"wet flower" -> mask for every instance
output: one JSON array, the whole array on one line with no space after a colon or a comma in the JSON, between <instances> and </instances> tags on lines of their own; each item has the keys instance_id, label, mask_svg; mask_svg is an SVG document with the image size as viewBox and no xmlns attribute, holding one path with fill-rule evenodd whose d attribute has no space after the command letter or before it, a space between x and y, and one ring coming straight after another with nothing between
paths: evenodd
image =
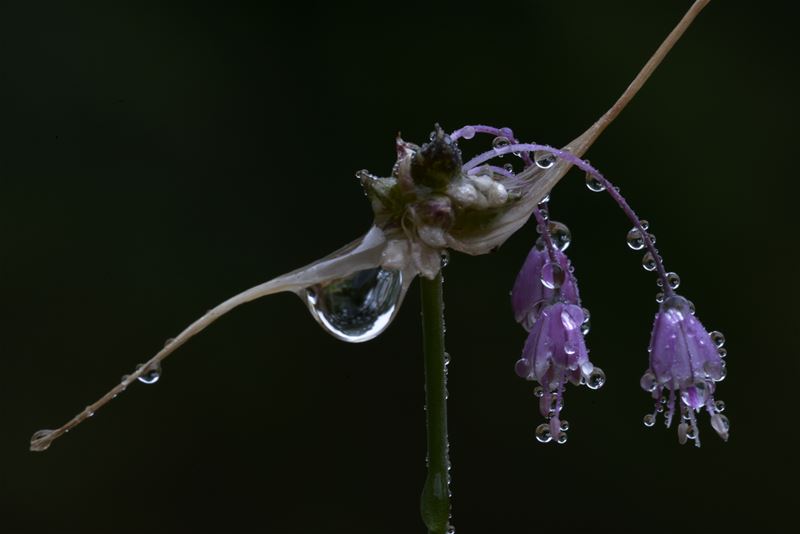
<instances>
[{"instance_id":1,"label":"wet flower","mask_svg":"<svg viewBox=\"0 0 800 534\"><path fill-rule=\"evenodd\" d=\"M587 318L583 309L578 305L564 302L554 302L545 306L532 326L524 347L522 357L517 362L515 368L518 375L528 380L535 380L541 385L534 391L539 399L540 412L548 421L536 429L536 438L542 442L548 442L554 439L559 443L564 443L566 439L567 422L560 419L560 413L564 406L564 389L568 382L578 385L585 384L592 389L597 389L605 383L605 375L602 370L590 363L581 326Z\"/></svg>"},{"instance_id":2,"label":"wet flower","mask_svg":"<svg viewBox=\"0 0 800 534\"><path fill-rule=\"evenodd\" d=\"M576 279L570 275L571 265L565 253L558 249L551 251L557 262L552 263L550 255L546 250L544 241L541 237L529 253L515 281L511 294L511 300L515 318L525 329L529 331L537 319L544 306L555 301L556 293L560 293L560 297L563 302L580 305L580 299Z\"/></svg>"},{"instance_id":3,"label":"wet flower","mask_svg":"<svg viewBox=\"0 0 800 534\"><path fill-rule=\"evenodd\" d=\"M700 446L699 431L695 414L705 409L711 417L711 426L723 440L727 441L729 434L728 418L720 413L724 410L724 402L714 400L716 384L726 377L724 339L720 332L708 332L694 315L693 305L682 296L672 294L664 299L656 315L650 345L650 367L641 378L641 387L651 393L655 401L655 412L644 417L645 426L654 426L657 413L665 412L665 423L668 428L676 416L676 402L680 411L680 420L677 430L680 444L692 438L696 446Z\"/></svg>"}]
</instances>

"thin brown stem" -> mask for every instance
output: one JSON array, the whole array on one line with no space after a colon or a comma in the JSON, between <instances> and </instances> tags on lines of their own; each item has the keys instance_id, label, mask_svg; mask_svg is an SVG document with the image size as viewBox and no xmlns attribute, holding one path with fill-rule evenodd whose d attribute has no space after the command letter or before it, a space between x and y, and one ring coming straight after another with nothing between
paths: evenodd
<instances>
[{"instance_id":1,"label":"thin brown stem","mask_svg":"<svg viewBox=\"0 0 800 534\"><path fill-rule=\"evenodd\" d=\"M655 70L679 40L697 16L711 0L696 0L684 16L657 49L612 107L583 134L566 147L573 153L581 157L605 129L615 119L634 97L647 81Z\"/></svg>"},{"instance_id":2,"label":"thin brown stem","mask_svg":"<svg viewBox=\"0 0 800 534\"><path fill-rule=\"evenodd\" d=\"M187 341L226 313L242 304L269 294L286 289L272 281L249 289L223 302L212 309L185 329L176 337L167 341L163 349L133 372L122 379L117 385L96 401L85 408L65 424L54 430L41 430L36 432L31 439L30 447L31 451L44 451L51 445L53 441L92 416L98 410L127 389L129 385L137 381L139 377L159 368L162 361Z\"/></svg>"}]
</instances>

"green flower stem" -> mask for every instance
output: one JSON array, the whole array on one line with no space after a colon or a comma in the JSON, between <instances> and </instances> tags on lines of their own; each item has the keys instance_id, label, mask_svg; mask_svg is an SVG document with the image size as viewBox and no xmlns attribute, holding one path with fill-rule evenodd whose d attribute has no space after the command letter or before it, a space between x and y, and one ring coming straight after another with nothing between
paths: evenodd
<instances>
[{"instance_id":1,"label":"green flower stem","mask_svg":"<svg viewBox=\"0 0 800 534\"><path fill-rule=\"evenodd\" d=\"M432 281L420 276L425 378L428 459L427 463L428 471L421 498L421 514L430 534L446 534L449 528L450 508L449 479L449 468L447 428L446 358L444 342L444 326L443 279L441 271Z\"/></svg>"}]
</instances>

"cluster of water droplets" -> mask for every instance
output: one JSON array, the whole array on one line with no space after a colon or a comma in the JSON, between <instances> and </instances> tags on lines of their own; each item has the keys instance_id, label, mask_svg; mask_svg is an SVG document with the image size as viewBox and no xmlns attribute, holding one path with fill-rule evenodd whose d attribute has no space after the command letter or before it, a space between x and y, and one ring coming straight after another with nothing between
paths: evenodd
<instances>
[{"instance_id":1,"label":"cluster of water droplets","mask_svg":"<svg viewBox=\"0 0 800 534\"><path fill-rule=\"evenodd\" d=\"M558 390L550 391L546 393L542 386L537 386L534 390L534 395L539 399L541 411L545 414L546 422L538 425L535 431L535 435L537 440L542 443L547 443L553 441L559 444L563 444L567 442L568 437L566 432L569 428L569 422L566 420L561 420L558 416L562 407L562 396Z\"/></svg>"},{"instance_id":2,"label":"cluster of water droplets","mask_svg":"<svg viewBox=\"0 0 800 534\"><path fill-rule=\"evenodd\" d=\"M664 414L665 426L670 427L675 414L675 402L679 404L680 420L677 429L679 443L683 444L690 440L694 440L696 445L700 444L696 418L691 406L700 404L699 412L704 406L711 417L711 427L726 440L730 427L728 418L723 413L726 407L725 401L713 399L714 383L723 381L727 375L725 358L727 354L724 335L718 331L714 331L709 334L721 359L721 369L711 362L706 362L705 378L697 381L690 387L681 389L676 399L675 392L671 390L665 395L666 388L671 384L660 384L654 372L649 369L641 376L640 385L643 390L654 395L654 412L643 415L643 426L654 427L659 413Z\"/></svg>"},{"instance_id":3,"label":"cluster of water droplets","mask_svg":"<svg viewBox=\"0 0 800 534\"><path fill-rule=\"evenodd\" d=\"M634 251L645 251L643 255L641 263L645 271L652 272L658 270L658 264L663 261L655 247L656 236L649 232L649 221L640 218L635 225L626 233L626 241L630 249ZM587 188L593 192L601 192L606 191L606 186L594 173L588 172L584 175ZM666 275L666 282L672 290L677 289L680 284L680 278L675 272L668 272ZM660 277L657 280L658 286L663 288L665 280ZM663 293L658 293L656 299L660 303L663 299ZM615 187L615 192L619 193L619 188Z\"/></svg>"}]
</instances>

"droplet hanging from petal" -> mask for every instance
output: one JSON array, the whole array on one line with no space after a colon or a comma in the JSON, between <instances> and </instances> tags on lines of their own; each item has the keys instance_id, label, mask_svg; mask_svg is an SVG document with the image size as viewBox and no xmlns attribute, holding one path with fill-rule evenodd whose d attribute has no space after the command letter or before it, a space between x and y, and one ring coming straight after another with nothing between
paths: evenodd
<instances>
[{"instance_id":1,"label":"droplet hanging from petal","mask_svg":"<svg viewBox=\"0 0 800 534\"><path fill-rule=\"evenodd\" d=\"M306 288L303 295L311 313L326 331L339 339L350 342L362 342L374 338L386 329L394 317L404 294L403 277L400 271L377 267L356 272L349 276Z\"/></svg>"}]
</instances>

